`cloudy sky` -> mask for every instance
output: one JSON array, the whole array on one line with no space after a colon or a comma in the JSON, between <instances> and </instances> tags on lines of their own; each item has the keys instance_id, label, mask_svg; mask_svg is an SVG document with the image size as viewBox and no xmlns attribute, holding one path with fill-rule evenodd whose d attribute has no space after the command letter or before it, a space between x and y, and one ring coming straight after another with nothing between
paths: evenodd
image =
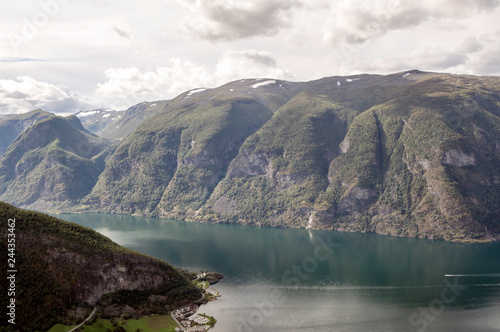
<instances>
[{"instance_id":1,"label":"cloudy sky","mask_svg":"<svg viewBox=\"0 0 500 332\"><path fill-rule=\"evenodd\" d=\"M124 109L139 102L173 98L183 91L200 87L214 87L239 78L274 78L298 81L305 81L327 76L367 73L387 74L411 69L479 75L500 75L500 0L241 0L86 0L22 0L2 3L0 13L0 114L25 112L37 108L60 114L95 108Z\"/></svg>"}]
</instances>

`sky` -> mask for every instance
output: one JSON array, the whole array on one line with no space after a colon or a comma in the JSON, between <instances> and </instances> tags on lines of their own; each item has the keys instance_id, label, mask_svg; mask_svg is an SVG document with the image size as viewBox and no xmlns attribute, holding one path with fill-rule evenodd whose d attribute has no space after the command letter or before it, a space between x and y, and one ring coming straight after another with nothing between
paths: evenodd
<instances>
[{"instance_id":1,"label":"sky","mask_svg":"<svg viewBox=\"0 0 500 332\"><path fill-rule=\"evenodd\" d=\"M58 114L70 114L78 111L99 108L122 110L140 102L169 99L189 89L215 87L234 80L246 78L270 78L294 81L308 81L328 76L361 74L388 74L412 69L474 75L500 75L500 0L251 0L99 0L24 0L20 1L3 1L0 7L0 114L22 113L38 108Z\"/></svg>"}]
</instances>

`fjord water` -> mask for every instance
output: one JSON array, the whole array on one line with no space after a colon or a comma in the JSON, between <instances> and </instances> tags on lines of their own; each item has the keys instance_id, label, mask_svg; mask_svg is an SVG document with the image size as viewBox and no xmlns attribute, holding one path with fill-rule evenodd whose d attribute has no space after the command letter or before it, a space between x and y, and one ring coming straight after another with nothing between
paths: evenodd
<instances>
[{"instance_id":1,"label":"fjord water","mask_svg":"<svg viewBox=\"0 0 500 332\"><path fill-rule=\"evenodd\" d=\"M500 331L500 244L463 244L372 235L298 229L274 229L235 225L201 224L162 219L100 214L66 215L57 217L95 229L123 246L164 260L175 266L193 271L206 270L223 273L226 277L214 287L223 295L220 299L202 307L199 312L215 316L218 321L213 332L241 331Z\"/></svg>"}]
</instances>

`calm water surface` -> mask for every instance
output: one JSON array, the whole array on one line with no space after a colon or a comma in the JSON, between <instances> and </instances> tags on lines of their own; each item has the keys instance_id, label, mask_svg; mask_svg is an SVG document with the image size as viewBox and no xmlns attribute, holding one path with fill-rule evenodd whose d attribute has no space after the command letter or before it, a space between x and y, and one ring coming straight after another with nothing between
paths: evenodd
<instances>
[{"instance_id":1,"label":"calm water surface","mask_svg":"<svg viewBox=\"0 0 500 332\"><path fill-rule=\"evenodd\" d=\"M233 225L199 224L162 219L100 214L82 214L78 215L58 215L58 217L95 229L123 246L164 260L175 266L194 271L207 270L223 273L226 277L214 287L222 293L222 298L201 308L199 312L215 316L218 322L212 332L239 331L500 331L500 244L471 245L370 235L296 229L273 229Z\"/></svg>"}]
</instances>

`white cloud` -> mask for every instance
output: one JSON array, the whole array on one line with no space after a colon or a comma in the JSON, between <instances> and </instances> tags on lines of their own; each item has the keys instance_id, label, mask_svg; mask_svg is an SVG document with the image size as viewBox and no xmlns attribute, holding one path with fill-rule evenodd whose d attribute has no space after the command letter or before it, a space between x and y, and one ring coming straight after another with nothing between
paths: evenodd
<instances>
[{"instance_id":1,"label":"white cloud","mask_svg":"<svg viewBox=\"0 0 500 332\"><path fill-rule=\"evenodd\" d=\"M106 81L98 86L96 90L96 95L101 98L103 103L109 107L122 108L128 107L133 104L148 99L158 99L167 98L179 93L196 87L212 85L212 78L203 66L199 66L191 62L181 60L177 58L173 58L169 60L169 66L160 67L151 71L142 71L136 67L122 68L110 68L105 71Z\"/></svg>"},{"instance_id":2,"label":"white cloud","mask_svg":"<svg viewBox=\"0 0 500 332\"><path fill-rule=\"evenodd\" d=\"M487 50L480 55L474 62L469 65L474 71L474 73L482 75L500 75L500 47L495 49Z\"/></svg>"},{"instance_id":3,"label":"white cloud","mask_svg":"<svg viewBox=\"0 0 500 332\"><path fill-rule=\"evenodd\" d=\"M442 48L431 48L429 49L420 49L410 53L406 60L401 61L398 65L400 69L404 70L406 68L419 68L425 70L446 70L463 64L467 62L468 58L466 54L460 52L447 50Z\"/></svg>"},{"instance_id":4,"label":"white cloud","mask_svg":"<svg viewBox=\"0 0 500 332\"><path fill-rule=\"evenodd\" d=\"M11 32L21 36L26 28L43 9L37 1L14 1L0 12L0 31L5 31L4 38L0 38L0 79L28 85L29 78L35 78L38 85L47 84L53 88L51 97L40 95L41 85L27 92L22 89L0 93L0 113L40 107L62 110L84 108L79 106L90 100L94 107L128 107L138 102L170 98L181 92L201 87L213 87L233 80L247 78L273 78L304 81L327 76L361 73L388 73L416 68L444 72L494 75L499 73L498 62L500 35L500 0L269 0L168 0L143 2L110 0L105 2L68 2L31 38L22 38L26 41L15 51L6 35ZM264 53L252 49L269 51ZM79 97L72 91L79 91Z\"/></svg>"},{"instance_id":5,"label":"white cloud","mask_svg":"<svg viewBox=\"0 0 500 332\"><path fill-rule=\"evenodd\" d=\"M175 58L169 60L169 66L158 67L154 70L142 71L136 67L122 68L109 68L105 73L106 81L98 86L95 94L101 99L101 103L106 106L121 109L142 101L171 98L183 92L194 88L205 87L214 87L234 80L246 78L258 78L265 77L287 79L294 79L288 70L280 67L274 57L269 53L253 50L225 52L215 67L207 67Z\"/></svg>"},{"instance_id":6,"label":"white cloud","mask_svg":"<svg viewBox=\"0 0 500 332\"><path fill-rule=\"evenodd\" d=\"M132 39L132 33L130 32L130 28L128 27L121 26L117 24L113 24L111 27L116 33L119 37L130 40Z\"/></svg>"},{"instance_id":7,"label":"white cloud","mask_svg":"<svg viewBox=\"0 0 500 332\"><path fill-rule=\"evenodd\" d=\"M234 80L248 78L272 78L293 80L294 76L286 69L279 66L275 58L270 53L254 50L237 51L226 52L220 59L216 67L215 75L219 84Z\"/></svg>"},{"instance_id":8,"label":"white cloud","mask_svg":"<svg viewBox=\"0 0 500 332\"><path fill-rule=\"evenodd\" d=\"M455 72L459 71L464 72L463 68L469 63L470 59L466 54L454 50L450 50L440 47L430 47L428 48L419 48L406 54L396 54L379 58L371 57L367 57L363 55L359 55L353 56L348 64L344 74L371 73L377 73L386 74L413 69L417 69L425 71L448 72ZM349 72L349 68L355 68L355 70Z\"/></svg>"},{"instance_id":9,"label":"white cloud","mask_svg":"<svg viewBox=\"0 0 500 332\"><path fill-rule=\"evenodd\" d=\"M333 6L331 10L333 15L326 27L324 33L324 39L333 43L344 42L350 44L359 44L385 35L391 31L406 29L418 26L425 22L437 22L450 19L458 20L470 17L486 11L493 11L499 4L499 0L424 0L420 1L402 0L377 0L371 7L359 1L349 1L345 0ZM454 24L455 29L461 25Z\"/></svg>"},{"instance_id":10,"label":"white cloud","mask_svg":"<svg viewBox=\"0 0 500 332\"><path fill-rule=\"evenodd\" d=\"M458 51L465 54L474 53L482 50L483 49L483 45L478 41L477 37L473 36L470 36L464 40L458 49Z\"/></svg>"},{"instance_id":11,"label":"white cloud","mask_svg":"<svg viewBox=\"0 0 500 332\"><path fill-rule=\"evenodd\" d=\"M177 2L190 10L192 14L184 23L185 28L194 36L198 38L210 40L231 40L261 35L274 35L282 28L288 26L292 9L302 6L299 0L215 0L211 1L197 0L177 0Z\"/></svg>"},{"instance_id":12,"label":"white cloud","mask_svg":"<svg viewBox=\"0 0 500 332\"><path fill-rule=\"evenodd\" d=\"M67 113L73 113L83 108L88 107L88 104L79 99L78 95L74 92L70 91L64 86L59 86L49 83L36 80L28 76L19 76L15 80L5 79L0 80L0 113L9 114L7 113L16 114L27 112L38 108L58 114Z\"/></svg>"}]
</instances>

